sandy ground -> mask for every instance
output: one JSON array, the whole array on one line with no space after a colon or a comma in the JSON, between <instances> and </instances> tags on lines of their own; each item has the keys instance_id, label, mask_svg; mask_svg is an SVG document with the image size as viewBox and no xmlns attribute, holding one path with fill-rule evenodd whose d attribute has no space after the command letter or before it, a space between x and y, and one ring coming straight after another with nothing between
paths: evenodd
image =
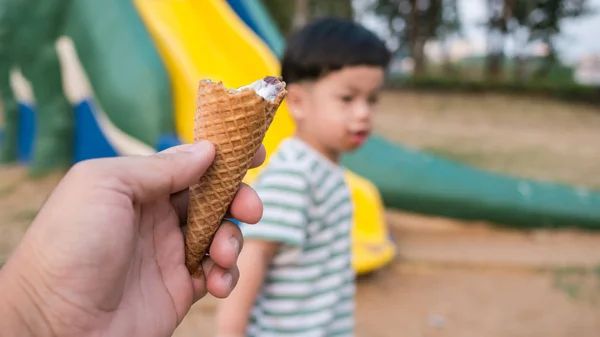
<instances>
[{"instance_id":1,"label":"sandy ground","mask_svg":"<svg viewBox=\"0 0 600 337\"><path fill-rule=\"evenodd\" d=\"M589 337L598 336L600 331L600 236L590 236L576 232L553 233L545 231L537 231L528 234L494 229L484 225L472 225L441 219L430 219L420 216L389 212L389 219L399 244L399 256L391 265L371 275L359 278L358 289L357 336L376 337L412 336L419 337L439 336L452 337L528 337L532 336L563 337L580 336ZM175 333L175 337L187 337L199 335L211 336L214 331L211 319L219 299L208 298L203 302L197 303ZM420 229L413 226L415 221L421 224Z\"/></svg>"},{"instance_id":2,"label":"sandy ground","mask_svg":"<svg viewBox=\"0 0 600 337\"><path fill-rule=\"evenodd\" d=\"M544 230L521 232L500 229L485 223L466 223L390 210L386 216L398 244L399 252L396 260L386 268L359 280L357 321L359 336L434 336L463 337L475 336L506 337L512 336L583 337L600 335L600 235L575 231L552 232ZM493 95L477 96L447 95L385 94L376 122L377 131L396 141L492 170L541 179L549 179L594 187L600 187L600 153L596 148L600 142L600 111L562 104ZM5 260L18 242L39 208L60 177L56 175L38 180L30 180L21 167L0 168L0 261ZM218 300L207 298L195 306L176 332L177 337L210 336L213 328L211 319Z\"/></svg>"}]
</instances>

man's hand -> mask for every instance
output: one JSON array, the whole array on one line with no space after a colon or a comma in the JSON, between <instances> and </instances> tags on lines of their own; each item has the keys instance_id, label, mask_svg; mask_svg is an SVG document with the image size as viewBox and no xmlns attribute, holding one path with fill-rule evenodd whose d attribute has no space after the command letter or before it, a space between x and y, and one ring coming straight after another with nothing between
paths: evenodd
<instances>
[{"instance_id":1,"label":"man's hand","mask_svg":"<svg viewBox=\"0 0 600 337\"><path fill-rule=\"evenodd\" d=\"M206 142L175 147L153 156L127 157L89 160L73 167L56 188L41 210L13 255L0 272L0 331L7 335L66 336L102 335L109 336L170 336L193 304L208 292L217 297L227 297L236 284L239 276L236 263L243 241L239 227L225 221L216 234L209 252L211 256L203 261L204 277L197 279L191 277L184 263L184 242L181 226L185 224L187 211L187 187L197 182L212 162L215 154L213 145ZM247 223L256 223L262 215L262 202L250 187L242 185L230 209L231 216ZM255 159L253 167L260 165L266 156L262 147Z\"/></svg>"}]
</instances>

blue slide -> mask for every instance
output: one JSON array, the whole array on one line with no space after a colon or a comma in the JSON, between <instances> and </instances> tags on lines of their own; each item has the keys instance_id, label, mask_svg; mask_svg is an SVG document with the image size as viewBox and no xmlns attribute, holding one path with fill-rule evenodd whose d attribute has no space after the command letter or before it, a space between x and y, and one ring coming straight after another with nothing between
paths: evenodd
<instances>
[{"instance_id":1,"label":"blue slide","mask_svg":"<svg viewBox=\"0 0 600 337\"><path fill-rule=\"evenodd\" d=\"M269 47L279 59L283 54L285 42L283 37L280 33L274 21L260 0L228 0L229 5L236 13Z\"/></svg>"}]
</instances>

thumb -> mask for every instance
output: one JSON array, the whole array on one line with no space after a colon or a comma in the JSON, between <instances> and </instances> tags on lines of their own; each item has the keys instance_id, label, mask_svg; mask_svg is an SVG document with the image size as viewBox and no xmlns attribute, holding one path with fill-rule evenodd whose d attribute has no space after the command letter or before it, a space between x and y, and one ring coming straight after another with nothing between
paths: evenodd
<instances>
[{"instance_id":1,"label":"thumb","mask_svg":"<svg viewBox=\"0 0 600 337\"><path fill-rule=\"evenodd\" d=\"M107 159L98 159L91 161L88 165L91 172L87 172L88 178L93 177L112 180L118 182L112 186L129 196L134 203L142 203L180 191L198 182L200 178L212 163L215 156L215 147L210 141L201 141L196 143L177 146L158 153L146 156L138 156L118 157Z\"/></svg>"}]
</instances>

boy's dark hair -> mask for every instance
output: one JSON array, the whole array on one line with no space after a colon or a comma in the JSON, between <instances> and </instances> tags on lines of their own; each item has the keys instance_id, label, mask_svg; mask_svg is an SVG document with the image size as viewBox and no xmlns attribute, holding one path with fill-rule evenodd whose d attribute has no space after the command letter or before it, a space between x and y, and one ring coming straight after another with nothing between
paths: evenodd
<instances>
[{"instance_id":1,"label":"boy's dark hair","mask_svg":"<svg viewBox=\"0 0 600 337\"><path fill-rule=\"evenodd\" d=\"M322 18L308 24L301 29L293 33L287 40L286 48L281 62L283 80L288 84L305 80L315 80L332 71L336 71L346 66L366 65L377 66L387 69L392 55L381 39L364 27L352 21L338 18Z\"/></svg>"}]
</instances>

